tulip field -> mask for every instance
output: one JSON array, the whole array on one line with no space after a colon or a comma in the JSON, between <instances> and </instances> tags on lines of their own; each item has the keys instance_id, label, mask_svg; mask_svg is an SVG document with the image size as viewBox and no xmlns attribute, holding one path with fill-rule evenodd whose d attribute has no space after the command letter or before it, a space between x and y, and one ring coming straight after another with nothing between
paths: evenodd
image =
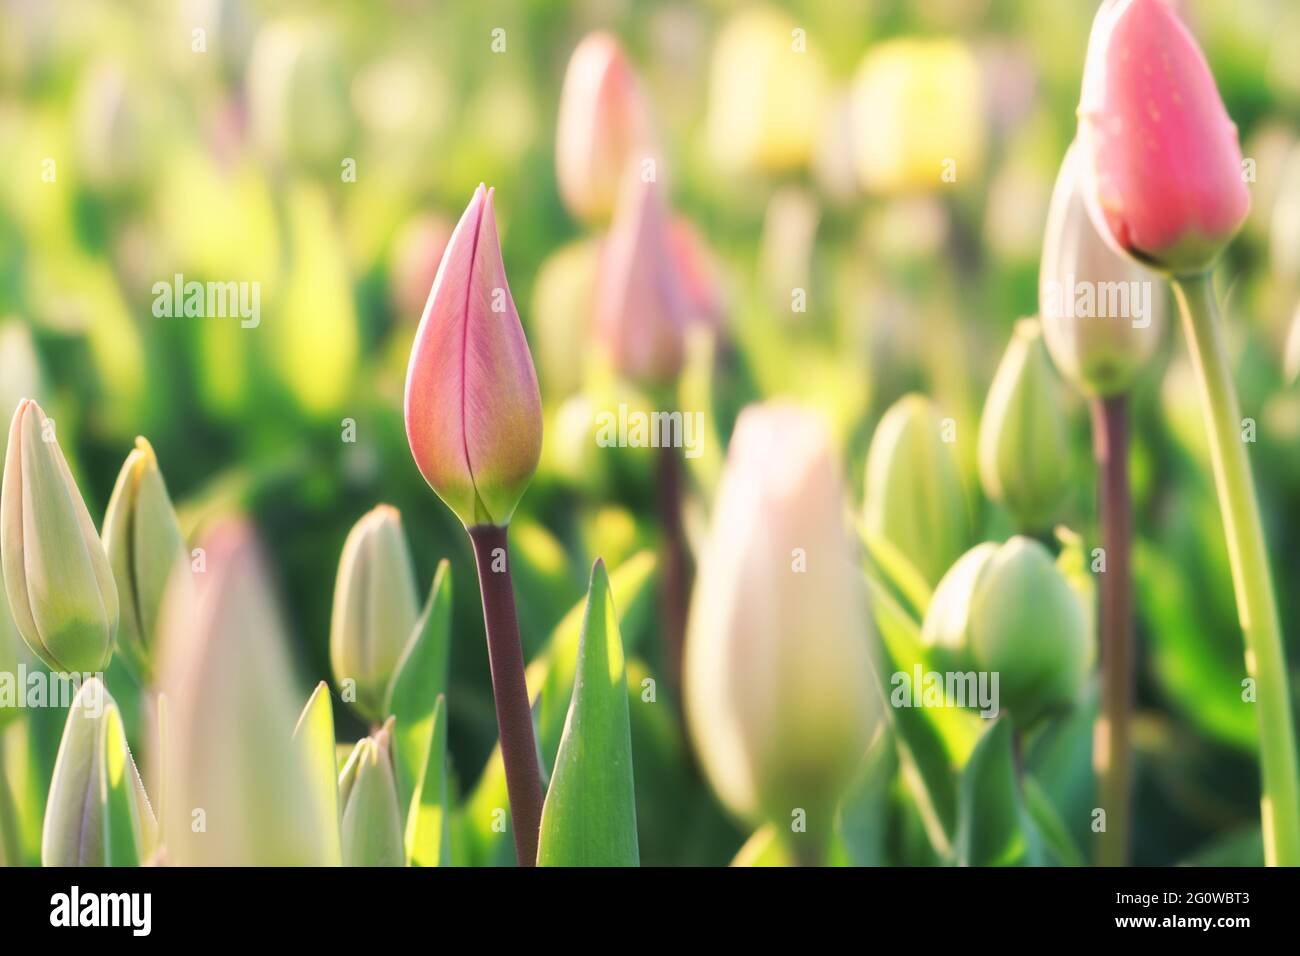
<instances>
[{"instance_id":1,"label":"tulip field","mask_svg":"<svg viewBox=\"0 0 1300 956\"><path fill-rule=\"evenodd\" d=\"M1300 478L1300 12L1290 0L1009 0L275 4L251 0L0 2L0 593L0 866L1299 867Z\"/></svg>"}]
</instances>

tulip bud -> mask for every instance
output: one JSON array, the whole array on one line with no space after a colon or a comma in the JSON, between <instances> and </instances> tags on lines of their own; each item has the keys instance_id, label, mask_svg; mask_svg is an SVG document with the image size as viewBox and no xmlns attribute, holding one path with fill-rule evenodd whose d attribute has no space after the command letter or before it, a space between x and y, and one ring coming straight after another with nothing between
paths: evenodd
<instances>
[{"instance_id":1,"label":"tulip bud","mask_svg":"<svg viewBox=\"0 0 1300 956\"><path fill-rule=\"evenodd\" d=\"M1079 107L1078 139L1084 158L1084 195L1097 230L1116 248L1157 269L1177 274L1199 273L1208 269L1245 220L1250 203L1236 127L1229 118L1202 51L1170 5L1160 0L1106 0L1098 11L1090 37Z\"/></svg>"},{"instance_id":2,"label":"tulip bud","mask_svg":"<svg viewBox=\"0 0 1300 956\"><path fill-rule=\"evenodd\" d=\"M630 165L653 156L653 135L649 113L637 78L616 38L603 31L588 34L576 47L569 62L561 91L556 142L556 168L561 198L573 216L592 223L607 221L614 207L620 185Z\"/></svg>"},{"instance_id":3,"label":"tulip bud","mask_svg":"<svg viewBox=\"0 0 1300 956\"><path fill-rule=\"evenodd\" d=\"M336 683L355 682L355 709L376 724L382 719L387 688L420 615L413 567L397 509L381 504L361 518L349 533L342 552L335 586L330 641L331 663Z\"/></svg>"},{"instance_id":4,"label":"tulip bud","mask_svg":"<svg viewBox=\"0 0 1300 956\"><path fill-rule=\"evenodd\" d=\"M1038 321L1024 318L1016 323L1011 341L992 381L980 422L977 452L980 478L987 496L1007 508L1022 530L1043 530L1054 524L1069 487L1067 422Z\"/></svg>"},{"instance_id":5,"label":"tulip bud","mask_svg":"<svg viewBox=\"0 0 1300 956\"><path fill-rule=\"evenodd\" d=\"M786 14L770 7L760 6L743 10L729 19L718 38L711 67L707 124L710 148L723 166L744 171L783 172L796 169L809 162L820 128L826 88L826 74L815 48L811 48L806 35Z\"/></svg>"},{"instance_id":6,"label":"tulip bud","mask_svg":"<svg viewBox=\"0 0 1300 956\"><path fill-rule=\"evenodd\" d=\"M111 657L119 612L117 591L107 557L55 437L54 425L33 400L20 401L10 428L0 505L0 541L5 585L13 619L28 648L54 671L102 672Z\"/></svg>"},{"instance_id":7,"label":"tulip bud","mask_svg":"<svg viewBox=\"0 0 1300 956\"><path fill-rule=\"evenodd\" d=\"M129 454L118 477L104 518L103 541L119 592L122 617L117 643L141 675L150 675L150 651L154 644L159 614L166 589L175 572L189 574L184 540L152 447L144 437L137 437L135 449Z\"/></svg>"},{"instance_id":8,"label":"tulip bud","mask_svg":"<svg viewBox=\"0 0 1300 956\"><path fill-rule=\"evenodd\" d=\"M1087 212L1079 187L1079 150L1072 145L1065 155L1053 192L1043 245L1039 279L1040 314L1047 347L1060 372L1087 395L1109 396L1126 391L1154 354L1164 328L1166 302L1163 285L1157 285L1156 277L1129 257L1118 255L1098 233Z\"/></svg>"},{"instance_id":9,"label":"tulip bud","mask_svg":"<svg viewBox=\"0 0 1300 956\"><path fill-rule=\"evenodd\" d=\"M167 731L163 736L163 829L169 858L180 866L320 866L330 862L328 833L339 825L333 814L322 815L323 803L310 797L316 778L308 757L292 738L301 694L292 679L282 621L269 587L270 575L252 531L245 525L229 522L204 538L205 572L194 575L195 589L169 588L160 620L157 688L167 699Z\"/></svg>"},{"instance_id":10,"label":"tulip bud","mask_svg":"<svg viewBox=\"0 0 1300 956\"><path fill-rule=\"evenodd\" d=\"M815 414L790 404L770 403L742 411L733 434L692 601L684 665L684 701L690 733L709 780L725 804L741 816L766 818L787 826L796 807L805 809L810 833L825 829L837 799L860 761L879 714L863 580L845 524L843 491L827 428Z\"/></svg>"},{"instance_id":11,"label":"tulip bud","mask_svg":"<svg viewBox=\"0 0 1300 956\"><path fill-rule=\"evenodd\" d=\"M944 440L943 424L933 404L924 396L913 394L902 397L886 413L874 433L867 457L865 487L865 524L868 532L879 535L894 545L933 586L970 543L970 519L954 442Z\"/></svg>"},{"instance_id":12,"label":"tulip bud","mask_svg":"<svg viewBox=\"0 0 1300 956\"><path fill-rule=\"evenodd\" d=\"M998 674L998 705L1023 727L1041 717L1068 707L1075 700L1085 680L1094 647L1089 618L1072 586L1041 543L1018 535L1001 546L983 542L960 559L940 583L927 611L921 640L935 655L936 664L957 670L974 669Z\"/></svg>"},{"instance_id":13,"label":"tulip bud","mask_svg":"<svg viewBox=\"0 0 1300 956\"><path fill-rule=\"evenodd\" d=\"M504 272L493 207L493 192L480 185L449 241L412 346L405 391L405 418L408 441L422 476L468 528L485 524L506 526L537 467L542 439L540 394L532 360Z\"/></svg>"},{"instance_id":14,"label":"tulip bud","mask_svg":"<svg viewBox=\"0 0 1300 956\"><path fill-rule=\"evenodd\" d=\"M691 321L715 330L721 328L725 316L726 304L716 261L706 241L694 224L683 215L673 218L669 231L670 249L680 275Z\"/></svg>"},{"instance_id":15,"label":"tulip bud","mask_svg":"<svg viewBox=\"0 0 1300 956\"><path fill-rule=\"evenodd\" d=\"M595 330L617 373L640 385L660 386L672 383L680 372L684 359L686 327L691 315L691 307L672 247L667 214L656 183L631 175L626 181L606 245L596 293Z\"/></svg>"},{"instance_id":16,"label":"tulip bud","mask_svg":"<svg viewBox=\"0 0 1300 956\"><path fill-rule=\"evenodd\" d=\"M391 748L393 718L389 718L383 727L371 737L364 738L358 742L341 772L339 780L343 862L345 866L360 867L384 866L399 867L405 864L402 821Z\"/></svg>"},{"instance_id":17,"label":"tulip bud","mask_svg":"<svg viewBox=\"0 0 1300 956\"><path fill-rule=\"evenodd\" d=\"M43 866L83 866L136 865L146 857L156 837L156 821L127 744L118 707L99 678L90 678L82 685L70 706L51 781L43 824L41 860ZM115 791L127 794L120 804L111 803Z\"/></svg>"},{"instance_id":18,"label":"tulip bud","mask_svg":"<svg viewBox=\"0 0 1300 956\"><path fill-rule=\"evenodd\" d=\"M855 74L852 96L853 147L862 186L871 193L888 193L921 190L932 191L949 184L974 181L983 166L985 109L979 65L969 49L959 41L944 39L929 40L903 37L872 45Z\"/></svg>"}]
</instances>

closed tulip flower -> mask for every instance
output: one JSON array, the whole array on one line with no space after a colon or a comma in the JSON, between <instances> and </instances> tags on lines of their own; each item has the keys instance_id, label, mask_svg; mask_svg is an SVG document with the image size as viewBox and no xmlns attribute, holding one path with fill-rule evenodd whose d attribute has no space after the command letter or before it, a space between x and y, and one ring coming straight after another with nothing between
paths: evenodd
<instances>
[{"instance_id":1,"label":"closed tulip flower","mask_svg":"<svg viewBox=\"0 0 1300 956\"><path fill-rule=\"evenodd\" d=\"M102 672L111 657L119 616L118 594L109 562L55 437L54 425L33 400L21 401L10 428L0 506L0 540L5 586L14 622L30 650L54 671Z\"/></svg>"},{"instance_id":2,"label":"closed tulip flower","mask_svg":"<svg viewBox=\"0 0 1300 956\"><path fill-rule=\"evenodd\" d=\"M597 224L609 220L623 177L629 167L654 155L653 134L649 112L637 78L618 41L607 32L594 32L585 37L574 50L567 69L561 93L556 141L556 166L561 198L574 217Z\"/></svg>"},{"instance_id":3,"label":"closed tulip flower","mask_svg":"<svg viewBox=\"0 0 1300 956\"><path fill-rule=\"evenodd\" d=\"M938 666L985 671L998 674L998 705L1023 727L1044 716L1068 708L1079 695L1096 651L1088 614L1071 584L1042 544L1018 535L1000 546L988 542L978 545L959 560L940 583L927 610L921 637Z\"/></svg>"},{"instance_id":4,"label":"closed tulip flower","mask_svg":"<svg viewBox=\"0 0 1300 956\"><path fill-rule=\"evenodd\" d=\"M671 384L680 372L684 361L686 328L692 316L692 307L670 236L670 222L657 184L637 176L628 176L606 244L596 292L595 333L618 373L633 382L650 387Z\"/></svg>"},{"instance_id":5,"label":"closed tulip flower","mask_svg":"<svg viewBox=\"0 0 1300 956\"><path fill-rule=\"evenodd\" d=\"M1059 371L1085 394L1102 397L1124 392L1150 360L1160 342L1166 317L1164 284L1132 259L1117 253L1098 232L1087 212L1079 184L1080 155L1077 146L1071 146L1063 160L1052 196L1043 245L1039 277L1040 315L1047 347Z\"/></svg>"},{"instance_id":6,"label":"closed tulip flower","mask_svg":"<svg viewBox=\"0 0 1300 956\"><path fill-rule=\"evenodd\" d=\"M330 864L330 842L321 836L339 824L332 814L322 816L323 802L308 798L313 786L312 768L302 750L293 740L299 693L292 678L283 623L269 586L271 575L250 527L233 522L221 525L203 540L206 571L194 575L195 589L170 589L161 615L157 689L166 699L166 732L162 737L162 822L168 859L179 866L301 866Z\"/></svg>"},{"instance_id":7,"label":"closed tulip flower","mask_svg":"<svg viewBox=\"0 0 1300 956\"><path fill-rule=\"evenodd\" d=\"M155 640L159 614L166 590L174 573L188 573L184 540L152 447L146 439L139 436L117 479L104 520L103 541L119 591L121 616L118 644L141 675L150 675L149 655Z\"/></svg>"},{"instance_id":8,"label":"closed tulip flower","mask_svg":"<svg viewBox=\"0 0 1300 956\"><path fill-rule=\"evenodd\" d=\"M468 528L479 525L506 526L535 471L540 455L542 432L540 394L533 363L505 275L493 208L493 192L480 184L447 245L412 348L405 389L405 417L408 440L419 469L431 487Z\"/></svg>"},{"instance_id":9,"label":"closed tulip flower","mask_svg":"<svg viewBox=\"0 0 1300 956\"><path fill-rule=\"evenodd\" d=\"M382 720L387 688L418 620L419 606L413 567L397 509L381 504L357 522L345 542L336 578L330 639L330 657L335 679L340 685L355 684L354 707L374 724Z\"/></svg>"},{"instance_id":10,"label":"closed tulip flower","mask_svg":"<svg viewBox=\"0 0 1300 956\"><path fill-rule=\"evenodd\" d=\"M145 859L156 839L157 822L128 746L118 707L99 678L91 678L81 686L69 709L50 784L43 824L41 860L43 866L85 866L136 865ZM122 794L120 802L114 800L114 793Z\"/></svg>"},{"instance_id":11,"label":"closed tulip flower","mask_svg":"<svg viewBox=\"0 0 1300 956\"><path fill-rule=\"evenodd\" d=\"M861 758L879 715L865 593L844 518L844 491L826 427L814 413L784 403L748 407L738 419L716 498L710 533L700 559L686 642L684 700L690 733L708 778L724 803L740 816L773 820L785 832L796 808L805 809L809 833L825 832L837 800Z\"/></svg>"},{"instance_id":12,"label":"closed tulip flower","mask_svg":"<svg viewBox=\"0 0 1300 956\"><path fill-rule=\"evenodd\" d=\"M391 748L392 718L372 736L364 738L357 743L340 774L339 791L343 865L356 867L385 866L399 867L405 864L402 821Z\"/></svg>"},{"instance_id":13,"label":"closed tulip flower","mask_svg":"<svg viewBox=\"0 0 1300 956\"><path fill-rule=\"evenodd\" d=\"M905 556L930 584L936 583L970 543L970 519L955 445L943 437L943 422L930 400L918 394L904 396L886 412L875 432L867 455L865 490L865 524L868 532L885 538Z\"/></svg>"},{"instance_id":14,"label":"closed tulip flower","mask_svg":"<svg viewBox=\"0 0 1300 956\"><path fill-rule=\"evenodd\" d=\"M1023 319L1016 323L1011 341L996 372L986 400L979 427L977 454L981 480L987 496L1007 508L1021 530L1044 531L1055 523L1069 488L1068 436L1065 412L1037 320Z\"/></svg>"},{"instance_id":15,"label":"closed tulip flower","mask_svg":"<svg viewBox=\"0 0 1300 956\"><path fill-rule=\"evenodd\" d=\"M1242 156L1236 128L1228 115L1202 51L1170 5L1160 0L1107 0L1098 11L1090 37L1079 107L1079 143L1084 156L1085 195L1098 230L1117 248L1156 269L1177 274L1205 272L1240 228L1249 210L1250 198L1242 173Z\"/></svg>"}]
</instances>

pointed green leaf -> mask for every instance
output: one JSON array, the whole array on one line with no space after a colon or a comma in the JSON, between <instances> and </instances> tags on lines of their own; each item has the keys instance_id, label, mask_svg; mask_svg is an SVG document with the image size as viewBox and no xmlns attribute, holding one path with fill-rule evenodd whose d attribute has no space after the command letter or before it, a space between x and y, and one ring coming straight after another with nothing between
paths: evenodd
<instances>
[{"instance_id":1,"label":"pointed green leaf","mask_svg":"<svg viewBox=\"0 0 1300 956\"><path fill-rule=\"evenodd\" d=\"M546 649L529 664L526 676L537 721L543 773L548 774L559 745L572 694L579 645L586 606L585 598L564 617L550 637ZM501 754L498 746L491 755L477 783L459 814L470 858L477 865L513 865L514 855L508 834L493 827L508 803ZM609 578L618 611L621 636L640 629L655 599L654 576L656 557L652 550L642 550L622 564Z\"/></svg>"},{"instance_id":2,"label":"pointed green leaf","mask_svg":"<svg viewBox=\"0 0 1300 956\"><path fill-rule=\"evenodd\" d=\"M608 579L603 563L598 559L593 567L571 703L542 814L537 864L547 866L639 866L630 728L624 655Z\"/></svg>"},{"instance_id":3,"label":"pointed green leaf","mask_svg":"<svg viewBox=\"0 0 1300 956\"><path fill-rule=\"evenodd\" d=\"M1026 815L1020 788L1016 779L1011 722L1006 717L995 720L976 746L962 774L960 785L958 826L955 850L957 864L964 866L1010 865L1032 862L1035 850L1025 826Z\"/></svg>"},{"instance_id":4,"label":"pointed green leaf","mask_svg":"<svg viewBox=\"0 0 1300 956\"><path fill-rule=\"evenodd\" d=\"M153 838L152 831L156 826L128 748L120 712L116 706L108 706L100 729L99 788L104 807L104 863L108 866L139 866Z\"/></svg>"},{"instance_id":5,"label":"pointed green leaf","mask_svg":"<svg viewBox=\"0 0 1300 956\"><path fill-rule=\"evenodd\" d=\"M1087 866L1086 861L1047 795L1032 777L1026 776L1024 780L1024 802L1029 821L1036 831L1037 839L1052 863L1063 866L1076 867Z\"/></svg>"},{"instance_id":6,"label":"pointed green leaf","mask_svg":"<svg viewBox=\"0 0 1300 956\"><path fill-rule=\"evenodd\" d=\"M446 763L447 733L446 699L441 693L437 698L433 713L429 749L424 765L423 777L413 794L406 824L405 843L408 865L424 867L450 865L450 794Z\"/></svg>"},{"instance_id":7,"label":"pointed green leaf","mask_svg":"<svg viewBox=\"0 0 1300 956\"><path fill-rule=\"evenodd\" d=\"M337 821L323 837L328 865L340 865L341 853L338 825L339 815L337 774L335 762L335 735L329 686L323 681L317 685L300 716L294 731L294 742L301 750L309 788L303 799L314 801L318 809L317 819Z\"/></svg>"},{"instance_id":8,"label":"pointed green leaf","mask_svg":"<svg viewBox=\"0 0 1300 956\"><path fill-rule=\"evenodd\" d=\"M847 863L856 866L880 866L886 864L886 837L891 790L898 768L898 756L892 732L886 725L870 744L850 786L842 799L837 818L836 839Z\"/></svg>"},{"instance_id":9,"label":"pointed green leaf","mask_svg":"<svg viewBox=\"0 0 1300 956\"><path fill-rule=\"evenodd\" d=\"M444 559L439 563L426 604L392 679L386 705L387 714L396 718L393 746L400 806L404 815L409 815L413 795L424 773L434 727L434 708L436 699L446 691L450 644L452 587L450 563Z\"/></svg>"}]
</instances>

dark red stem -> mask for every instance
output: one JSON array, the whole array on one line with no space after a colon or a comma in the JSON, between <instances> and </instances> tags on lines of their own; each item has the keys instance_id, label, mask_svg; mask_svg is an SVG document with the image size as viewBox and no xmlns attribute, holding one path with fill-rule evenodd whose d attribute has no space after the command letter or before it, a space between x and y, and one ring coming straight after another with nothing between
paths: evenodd
<instances>
[{"instance_id":1,"label":"dark red stem","mask_svg":"<svg viewBox=\"0 0 1300 956\"><path fill-rule=\"evenodd\" d=\"M474 549L481 592L496 713L518 863L522 866L535 867L543 802L540 772L508 556L506 529L488 525L470 528L469 533Z\"/></svg>"}]
</instances>

